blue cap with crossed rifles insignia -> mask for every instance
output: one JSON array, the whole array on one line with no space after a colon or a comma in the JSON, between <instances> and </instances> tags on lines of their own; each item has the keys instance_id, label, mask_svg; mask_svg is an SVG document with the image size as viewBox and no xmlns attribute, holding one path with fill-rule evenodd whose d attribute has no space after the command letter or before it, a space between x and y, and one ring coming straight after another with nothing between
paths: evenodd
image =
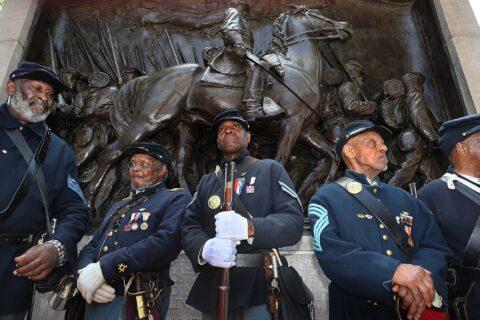
<instances>
[{"instance_id":1,"label":"blue cap with crossed rifles insignia","mask_svg":"<svg viewBox=\"0 0 480 320\"><path fill-rule=\"evenodd\" d=\"M457 143L463 141L472 135L480 131L480 114L476 114L462 117L444 122L439 129L439 137L438 142L441 149L444 155L448 157L450 153Z\"/></svg>"},{"instance_id":2,"label":"blue cap with crossed rifles insignia","mask_svg":"<svg viewBox=\"0 0 480 320\"><path fill-rule=\"evenodd\" d=\"M215 116L214 120L213 121L213 127L215 131L216 131L219 125L223 122L229 120L239 122L245 129L245 130L249 131L249 125L247 121L241 115L237 109L230 109L228 110L223 112Z\"/></svg>"},{"instance_id":3,"label":"blue cap with crossed rifles insignia","mask_svg":"<svg viewBox=\"0 0 480 320\"><path fill-rule=\"evenodd\" d=\"M172 160L168 152L164 146L160 144L152 143L138 142L140 143L135 143L129 147L125 151L125 155L130 156L137 154L145 154L150 156L158 160L167 165L169 165Z\"/></svg>"},{"instance_id":4,"label":"blue cap with crossed rifles insignia","mask_svg":"<svg viewBox=\"0 0 480 320\"><path fill-rule=\"evenodd\" d=\"M374 131L381 135L384 140L386 140L392 137L392 132L385 127L379 125L375 125L375 124L368 120L357 120L348 124L342 131L336 145L336 151L337 157L340 161L343 148L348 140L360 134L370 131Z\"/></svg>"},{"instance_id":5,"label":"blue cap with crossed rifles insignia","mask_svg":"<svg viewBox=\"0 0 480 320\"><path fill-rule=\"evenodd\" d=\"M63 82L59 79L56 73L51 69L38 63L26 61L22 61L15 70L10 73L9 79L13 81L19 79L25 79L38 80L50 84L53 88L56 94L63 92L65 90L65 86Z\"/></svg>"}]
</instances>

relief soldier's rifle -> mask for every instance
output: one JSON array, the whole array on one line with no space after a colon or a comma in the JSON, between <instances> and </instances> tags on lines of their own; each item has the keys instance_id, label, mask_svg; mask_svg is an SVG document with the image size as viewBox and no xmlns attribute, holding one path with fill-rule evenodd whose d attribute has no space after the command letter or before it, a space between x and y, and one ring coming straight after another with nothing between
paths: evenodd
<instances>
[{"instance_id":1,"label":"relief soldier's rifle","mask_svg":"<svg viewBox=\"0 0 480 320\"><path fill-rule=\"evenodd\" d=\"M229 286L229 277L230 277L228 268L223 268L219 270L220 274L220 278L219 285L217 288L217 300L216 313L215 320L228 320ZM235 161L230 162L225 164L224 181L224 199L223 210L228 211L233 210L233 184L235 176Z\"/></svg>"}]
</instances>

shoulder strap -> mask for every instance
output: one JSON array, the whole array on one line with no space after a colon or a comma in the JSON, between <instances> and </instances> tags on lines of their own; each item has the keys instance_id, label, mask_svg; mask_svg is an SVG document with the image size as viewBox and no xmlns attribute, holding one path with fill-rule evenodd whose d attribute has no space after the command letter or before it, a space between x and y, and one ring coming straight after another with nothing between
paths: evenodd
<instances>
[{"instance_id":1,"label":"shoulder strap","mask_svg":"<svg viewBox=\"0 0 480 320\"><path fill-rule=\"evenodd\" d=\"M47 226L47 231L51 230L49 218L49 208L46 187L46 182L41 167L45 159L51 137L51 133L49 129L47 129L40 142L34 155L25 139L18 129L11 129L3 128L3 129L22 155L25 160L28 164L28 168L23 177L20 184L14 194L10 202L4 210L0 212L0 221L5 220L16 208L26 195L34 179L37 179L38 185L45 208L48 221Z\"/></svg>"},{"instance_id":2,"label":"shoulder strap","mask_svg":"<svg viewBox=\"0 0 480 320\"><path fill-rule=\"evenodd\" d=\"M390 233L397 244L405 255L410 258L412 257L412 246L409 245L407 236L385 206L371 193L362 186L361 190L355 193L349 191L349 185L353 183L360 184L359 182L347 177L343 177L338 180L335 183L342 187L349 195L355 199L369 211L379 222L383 224Z\"/></svg>"},{"instance_id":3,"label":"shoulder strap","mask_svg":"<svg viewBox=\"0 0 480 320\"><path fill-rule=\"evenodd\" d=\"M477 219L476 224L470 237L464 253L462 264L465 268L466 267L478 268L480 263L480 215ZM461 193L475 203L480 209L480 195L469 188L459 181L454 181L455 188Z\"/></svg>"}]
</instances>

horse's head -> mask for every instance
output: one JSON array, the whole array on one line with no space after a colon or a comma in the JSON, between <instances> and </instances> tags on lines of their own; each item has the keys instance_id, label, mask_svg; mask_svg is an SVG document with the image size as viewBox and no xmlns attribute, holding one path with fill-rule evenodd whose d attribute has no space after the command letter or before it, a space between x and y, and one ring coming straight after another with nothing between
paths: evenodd
<instances>
[{"instance_id":1,"label":"horse's head","mask_svg":"<svg viewBox=\"0 0 480 320\"><path fill-rule=\"evenodd\" d=\"M285 12L281 14L274 24L274 28L277 28L277 33L283 35L287 46L296 43L308 40L324 41L345 40L349 38L353 32L350 24L346 22L342 22L333 20L321 15L320 11L316 9L311 9L305 6L294 6L294 10Z\"/></svg>"}]
</instances>

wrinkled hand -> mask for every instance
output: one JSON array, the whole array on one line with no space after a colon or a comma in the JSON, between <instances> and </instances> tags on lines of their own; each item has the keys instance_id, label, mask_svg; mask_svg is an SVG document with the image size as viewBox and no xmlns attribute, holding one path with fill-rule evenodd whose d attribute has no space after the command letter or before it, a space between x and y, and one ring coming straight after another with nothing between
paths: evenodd
<instances>
[{"instance_id":1,"label":"wrinkled hand","mask_svg":"<svg viewBox=\"0 0 480 320\"><path fill-rule=\"evenodd\" d=\"M215 215L215 219L216 233L217 238L225 239L229 239L235 241L239 241L248 239L248 220L234 211L222 211Z\"/></svg>"},{"instance_id":2,"label":"wrinkled hand","mask_svg":"<svg viewBox=\"0 0 480 320\"><path fill-rule=\"evenodd\" d=\"M203 249L201 254L202 258L210 264L210 265L222 268L229 268L234 266L236 257L235 256L237 252L236 245L234 241L226 239L215 238L211 238L204 244Z\"/></svg>"},{"instance_id":3,"label":"wrinkled hand","mask_svg":"<svg viewBox=\"0 0 480 320\"><path fill-rule=\"evenodd\" d=\"M18 267L14 270L13 274L18 276L25 277L34 281L39 281L45 279L56 266L59 258L58 252L54 245L49 243L45 243L43 244L33 246L24 253L14 259Z\"/></svg>"},{"instance_id":4,"label":"wrinkled hand","mask_svg":"<svg viewBox=\"0 0 480 320\"><path fill-rule=\"evenodd\" d=\"M113 301L115 298L115 289L109 285L105 283L104 283L96 290L93 296L93 301L97 302L98 303L107 303Z\"/></svg>"},{"instance_id":5,"label":"wrinkled hand","mask_svg":"<svg viewBox=\"0 0 480 320\"><path fill-rule=\"evenodd\" d=\"M419 310L415 310L417 315L422 313L425 306L430 307L435 295L433 280L429 271L421 267L409 264L400 264L397 268L393 277L393 284L405 287L412 292L411 293L415 302L418 306ZM413 319L414 315L409 313L409 319Z\"/></svg>"},{"instance_id":6,"label":"wrinkled hand","mask_svg":"<svg viewBox=\"0 0 480 320\"><path fill-rule=\"evenodd\" d=\"M235 45L234 48L234 53L240 58L245 58L249 52L245 46L240 44L241 45Z\"/></svg>"},{"instance_id":7,"label":"wrinkled hand","mask_svg":"<svg viewBox=\"0 0 480 320\"><path fill-rule=\"evenodd\" d=\"M392 291L397 294L401 301L401 308L407 311L408 315L408 319L420 319L421 316L425 308L425 306L422 302L421 306L415 299L413 295L412 291L403 286L395 285L392 287Z\"/></svg>"},{"instance_id":8,"label":"wrinkled hand","mask_svg":"<svg viewBox=\"0 0 480 320\"><path fill-rule=\"evenodd\" d=\"M79 276L77 282L77 287L80 292L85 299L89 305L92 301L94 294L101 285L105 283L105 281L99 262L95 263L91 263L84 268L79 271Z\"/></svg>"}]
</instances>

